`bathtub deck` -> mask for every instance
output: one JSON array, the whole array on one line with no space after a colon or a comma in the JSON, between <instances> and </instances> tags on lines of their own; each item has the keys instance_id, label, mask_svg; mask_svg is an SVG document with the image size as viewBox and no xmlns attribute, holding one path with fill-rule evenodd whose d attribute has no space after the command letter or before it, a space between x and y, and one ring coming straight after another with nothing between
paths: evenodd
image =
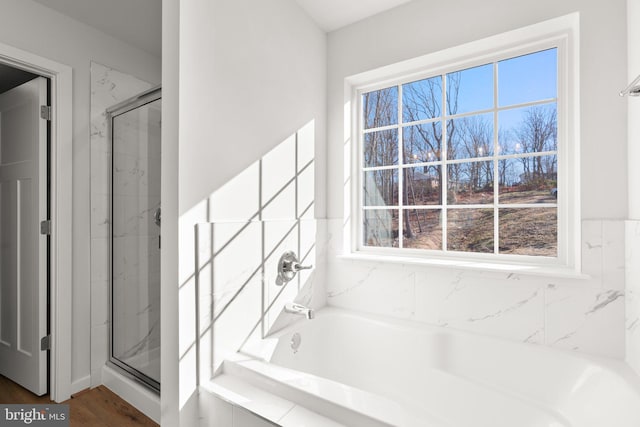
<instances>
[{"instance_id":1,"label":"bathtub deck","mask_svg":"<svg viewBox=\"0 0 640 427\"><path fill-rule=\"evenodd\" d=\"M257 360L225 361L225 379L220 383L222 387L231 381L239 381L312 411L332 416L340 425L359 426L442 427L513 427L571 427L570 423L555 411L537 402L529 400L507 390L499 390L443 371L433 370L419 395L415 395L410 399L402 398L402 391L390 391L388 396L377 395L325 379L276 366ZM277 384L272 380L277 377Z\"/></svg>"},{"instance_id":2,"label":"bathtub deck","mask_svg":"<svg viewBox=\"0 0 640 427\"><path fill-rule=\"evenodd\" d=\"M241 407L260 417L278 426L289 427L296 427L301 425L317 427L349 427L309 410L293 402L254 386L232 375L224 374L217 377L210 383L202 387L205 391L223 399L236 406Z\"/></svg>"}]
</instances>

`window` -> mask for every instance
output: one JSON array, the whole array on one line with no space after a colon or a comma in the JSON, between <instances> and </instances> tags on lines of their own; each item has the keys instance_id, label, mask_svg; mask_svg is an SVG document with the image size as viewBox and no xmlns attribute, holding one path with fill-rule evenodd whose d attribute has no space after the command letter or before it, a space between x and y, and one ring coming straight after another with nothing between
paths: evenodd
<instances>
[{"instance_id":1,"label":"window","mask_svg":"<svg viewBox=\"0 0 640 427\"><path fill-rule=\"evenodd\" d=\"M548 43L523 51L496 54L491 57L415 77L395 80L393 84L371 84L357 89L359 157L356 170L359 178L357 193L357 250L390 253L488 255L501 257L525 256L529 259L557 261L568 243L561 232L567 228L567 192L576 188L567 182L569 162L562 163L563 144L568 144L563 135L564 117L558 110L565 105L559 90L563 82L558 70L563 68L560 43Z\"/></svg>"}]
</instances>

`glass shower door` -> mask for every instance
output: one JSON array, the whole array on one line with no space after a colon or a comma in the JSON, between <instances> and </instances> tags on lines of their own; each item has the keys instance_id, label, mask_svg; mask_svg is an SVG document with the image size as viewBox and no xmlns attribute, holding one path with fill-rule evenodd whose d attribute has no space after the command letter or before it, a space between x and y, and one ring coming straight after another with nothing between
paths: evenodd
<instances>
[{"instance_id":1,"label":"glass shower door","mask_svg":"<svg viewBox=\"0 0 640 427\"><path fill-rule=\"evenodd\" d=\"M111 196L112 201L111 278L111 324L110 361L153 388L159 391L160 384L160 281L161 213L160 209L161 121L161 106L160 91L137 98L131 103L111 111L112 169L112 181Z\"/></svg>"}]
</instances>

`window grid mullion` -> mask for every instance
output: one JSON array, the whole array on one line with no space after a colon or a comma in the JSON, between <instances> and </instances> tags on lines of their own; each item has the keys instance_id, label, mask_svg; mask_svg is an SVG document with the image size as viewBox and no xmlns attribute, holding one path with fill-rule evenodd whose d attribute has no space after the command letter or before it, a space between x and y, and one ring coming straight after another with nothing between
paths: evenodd
<instances>
[{"instance_id":1,"label":"window grid mullion","mask_svg":"<svg viewBox=\"0 0 640 427\"><path fill-rule=\"evenodd\" d=\"M442 163L441 170L441 187L442 211L441 215L442 241L442 250L447 253L448 241L448 207L447 203L448 181L448 165L447 152L448 136L445 115L446 117L447 101L447 85L446 74L441 74L442 84L442 95L441 128L442 132L441 151L441 159Z\"/></svg>"},{"instance_id":2,"label":"window grid mullion","mask_svg":"<svg viewBox=\"0 0 640 427\"><path fill-rule=\"evenodd\" d=\"M444 116L446 120L451 120L492 113L496 111L500 112L524 108L541 105L557 103L559 98L550 98L542 100L504 106L500 107L495 105L491 108L450 115L446 114ZM436 117L402 123L401 126L404 127L414 126L428 124L441 121L442 117ZM367 128L362 130L362 134L366 134L396 129L399 126L396 124Z\"/></svg>"},{"instance_id":3,"label":"window grid mullion","mask_svg":"<svg viewBox=\"0 0 640 427\"><path fill-rule=\"evenodd\" d=\"M356 162L358 171L358 182L357 186L358 196L358 227L356 248L358 248L362 245L365 246L365 208L366 204L365 199L365 192L364 151L364 130L366 126L364 116L364 107L363 94L359 94L357 102L358 102L358 117L357 121L358 131L358 143L357 158L351 160Z\"/></svg>"},{"instance_id":4,"label":"window grid mullion","mask_svg":"<svg viewBox=\"0 0 640 427\"><path fill-rule=\"evenodd\" d=\"M365 167L361 168L362 172L369 172L387 170L397 170L399 165L395 164L393 165L381 166Z\"/></svg>"},{"instance_id":5,"label":"window grid mullion","mask_svg":"<svg viewBox=\"0 0 640 427\"><path fill-rule=\"evenodd\" d=\"M387 130L393 130L397 128L399 126L396 124L391 124L393 125L388 125L376 127L367 128L362 130L362 134L365 135L371 133L379 132Z\"/></svg>"},{"instance_id":6,"label":"window grid mullion","mask_svg":"<svg viewBox=\"0 0 640 427\"><path fill-rule=\"evenodd\" d=\"M499 211L498 207L499 201L499 161L498 159L499 151L498 130L499 132L498 113L498 98L499 94L498 81L498 66L497 62L493 62L493 81L494 111L494 130L493 134L494 140L494 157L493 161L494 167L494 234L494 254L499 254Z\"/></svg>"},{"instance_id":7,"label":"window grid mullion","mask_svg":"<svg viewBox=\"0 0 640 427\"><path fill-rule=\"evenodd\" d=\"M558 204L551 203L519 204L498 204L498 208L506 209L535 208L558 208ZM464 205L455 205L454 209L490 209L494 204L470 204ZM393 210L399 208L393 204L392 206L386 205L370 205L362 207L362 210ZM443 205L416 205L411 208L422 209L437 210L442 209Z\"/></svg>"},{"instance_id":8,"label":"window grid mullion","mask_svg":"<svg viewBox=\"0 0 640 427\"><path fill-rule=\"evenodd\" d=\"M504 106L498 106L495 102L493 107L486 109L470 111L462 113L452 114L450 115L448 114L444 117L447 119L458 119L473 116L491 113L497 110L499 112L507 111L541 105L557 103L559 98L555 98L549 98L541 100L522 103L512 104Z\"/></svg>"},{"instance_id":9,"label":"window grid mullion","mask_svg":"<svg viewBox=\"0 0 640 427\"><path fill-rule=\"evenodd\" d=\"M397 115L397 121L398 167L398 192L399 190L398 199L398 237L399 241L398 245L399 249L404 247L404 235L403 231L404 227L404 217L403 213L404 197L404 176L405 171L403 167L404 165L404 152L402 118L402 85L398 84Z\"/></svg>"}]
</instances>

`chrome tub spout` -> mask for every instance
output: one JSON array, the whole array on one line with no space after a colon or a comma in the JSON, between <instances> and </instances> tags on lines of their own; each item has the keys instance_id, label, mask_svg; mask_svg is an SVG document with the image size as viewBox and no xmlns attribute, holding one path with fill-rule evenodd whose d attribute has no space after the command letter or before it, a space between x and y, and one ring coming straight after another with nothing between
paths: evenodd
<instances>
[{"instance_id":1,"label":"chrome tub spout","mask_svg":"<svg viewBox=\"0 0 640 427\"><path fill-rule=\"evenodd\" d=\"M314 318L314 313L313 309L304 306L300 304L290 302L285 304L284 311L288 313L304 316L309 320Z\"/></svg>"}]
</instances>

